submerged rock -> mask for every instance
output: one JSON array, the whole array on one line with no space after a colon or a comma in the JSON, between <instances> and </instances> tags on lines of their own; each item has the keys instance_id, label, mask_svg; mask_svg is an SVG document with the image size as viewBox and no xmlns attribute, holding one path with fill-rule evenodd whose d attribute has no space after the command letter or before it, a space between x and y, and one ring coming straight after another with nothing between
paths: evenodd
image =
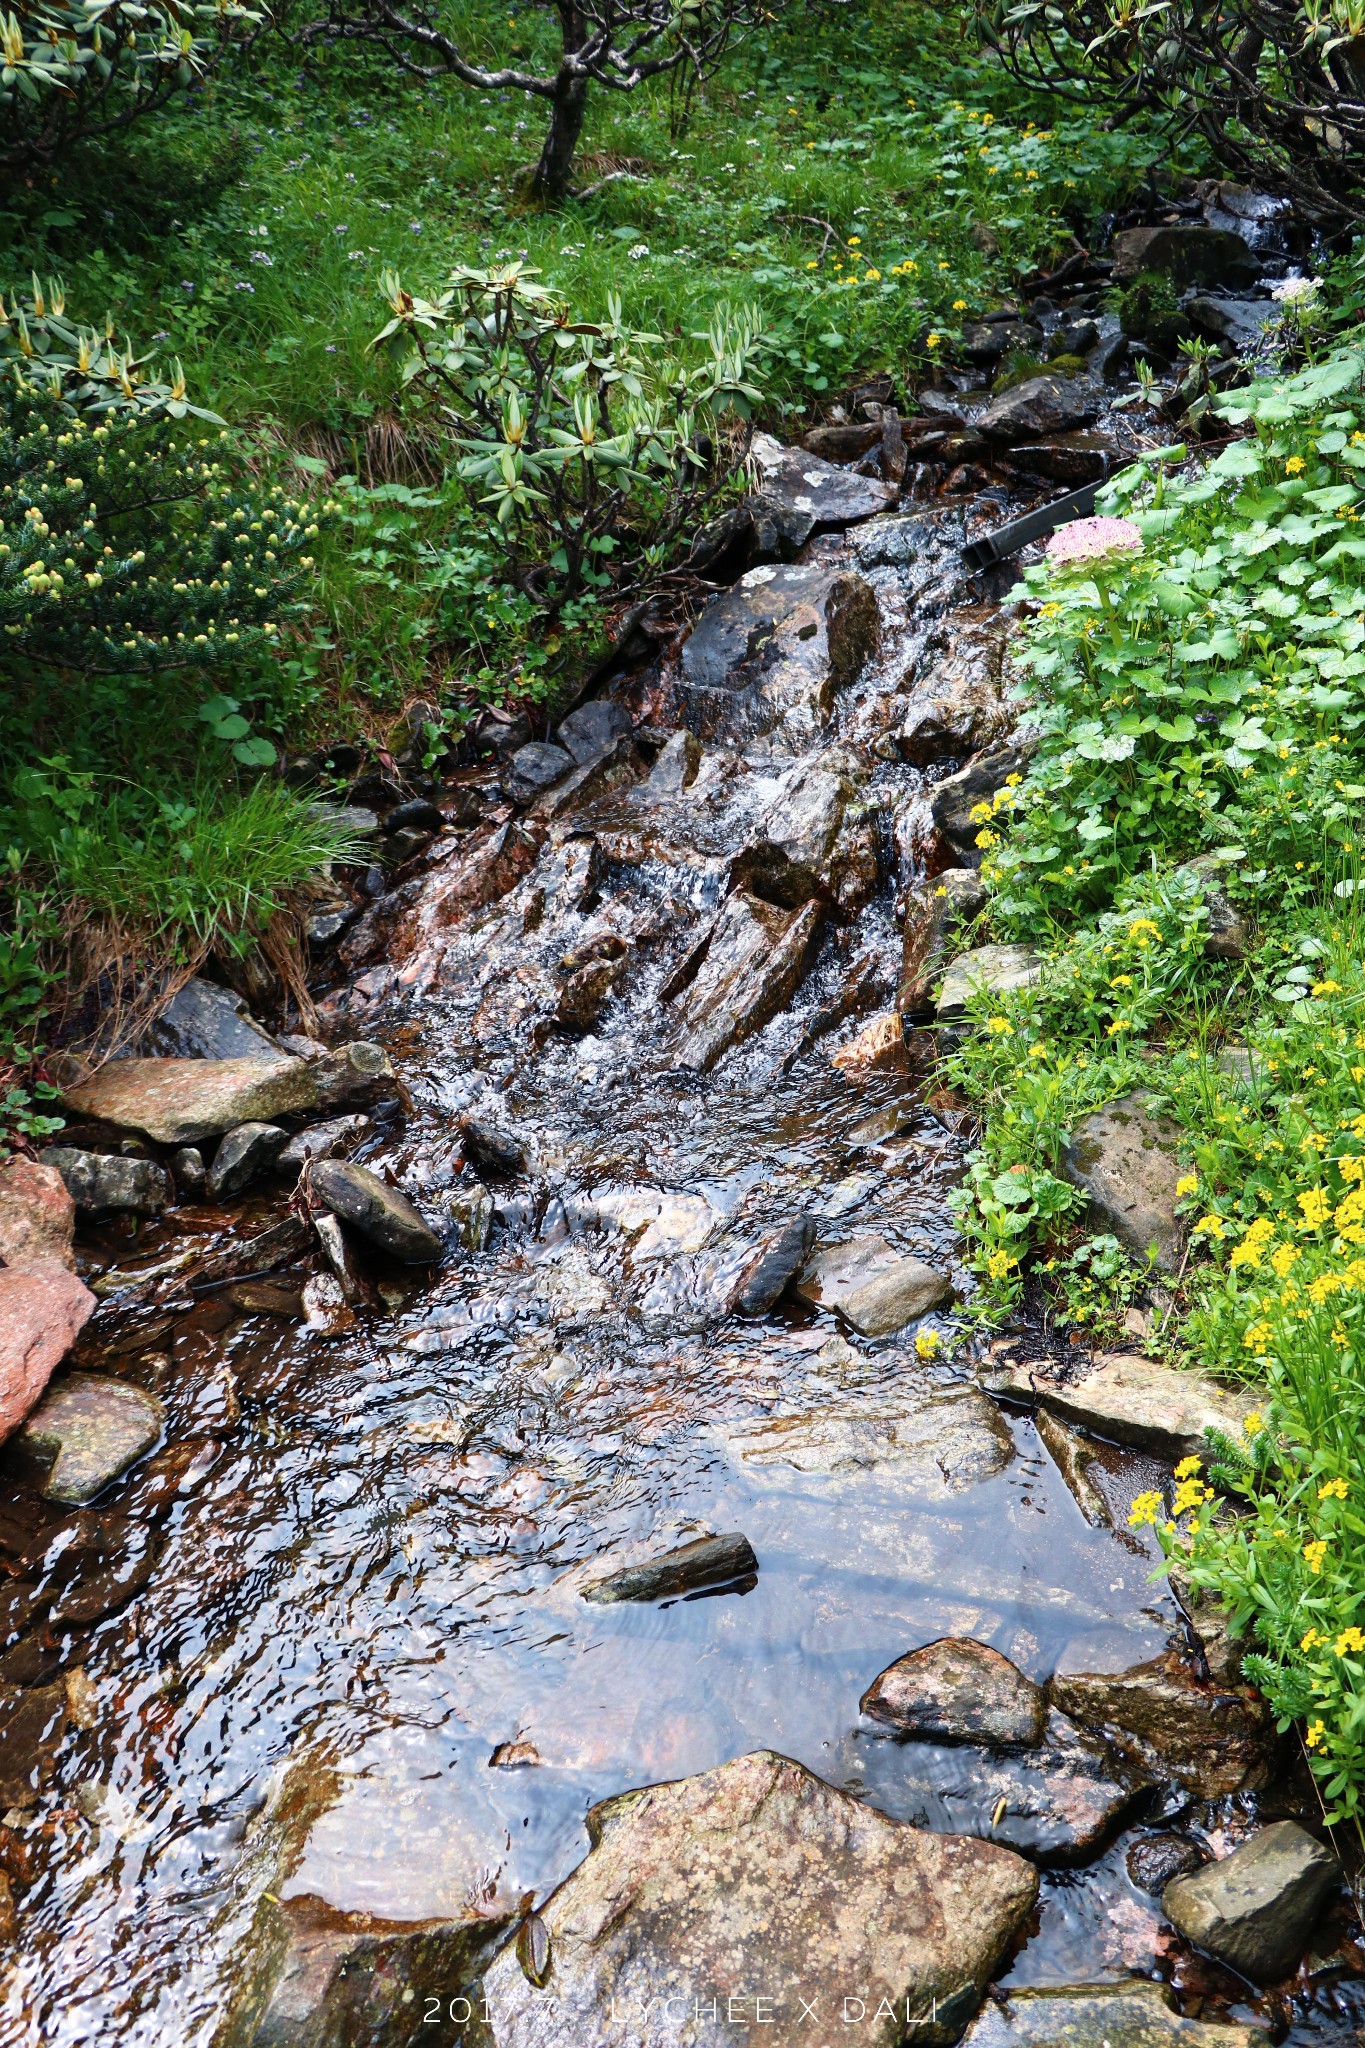
<instances>
[{"instance_id":1,"label":"submerged rock","mask_svg":"<svg viewBox=\"0 0 1365 2048\"><path fill-rule=\"evenodd\" d=\"M1174 1832L1162 1832L1139 1837L1129 1849L1125 1860L1130 1879L1136 1887L1152 1896L1158 1897L1175 1877L1188 1875L1201 1868L1210 1860L1209 1852L1191 1837Z\"/></svg>"},{"instance_id":2,"label":"submerged rock","mask_svg":"<svg viewBox=\"0 0 1365 2048\"><path fill-rule=\"evenodd\" d=\"M1248 1392L1227 1390L1197 1371L1171 1368L1131 1353L1100 1353L1072 1380L1052 1377L1036 1364L999 1358L983 1375L983 1383L996 1393L1039 1402L1063 1418L1111 1441L1126 1444L1172 1461L1206 1452L1205 1435L1211 1428L1238 1438L1245 1417L1257 1403Z\"/></svg>"},{"instance_id":3,"label":"submerged rock","mask_svg":"<svg viewBox=\"0 0 1365 2048\"><path fill-rule=\"evenodd\" d=\"M1030 1748L1042 1743L1047 1723L1047 1700L1042 1688L1030 1681L1010 1660L980 1641L947 1637L906 1654L881 1673L861 1699L860 1711L906 1735L927 1741L973 1743L1002 1748Z\"/></svg>"},{"instance_id":4,"label":"submerged rock","mask_svg":"<svg viewBox=\"0 0 1365 2048\"><path fill-rule=\"evenodd\" d=\"M1265 2033L1260 2027L1198 2021L1180 2016L1171 1992L1165 1985L1138 1980L1112 1984L1089 1984L1021 1988L993 1998L969 2028L962 2048L1263 2048Z\"/></svg>"},{"instance_id":5,"label":"submerged rock","mask_svg":"<svg viewBox=\"0 0 1365 2048\"><path fill-rule=\"evenodd\" d=\"M262 1122L247 1122L228 1132L219 1143L207 1176L207 1194L212 1201L220 1201L235 1196L272 1167L284 1147L288 1134L279 1126Z\"/></svg>"},{"instance_id":6,"label":"submerged rock","mask_svg":"<svg viewBox=\"0 0 1365 2048\"><path fill-rule=\"evenodd\" d=\"M1104 1495L1091 1476L1089 1469L1096 1459L1096 1447L1070 1428L1048 1409L1040 1406L1036 1415L1036 1425L1040 1441L1048 1451L1086 1521L1093 1527L1112 1527L1112 1517Z\"/></svg>"},{"instance_id":7,"label":"submerged rock","mask_svg":"<svg viewBox=\"0 0 1365 2048\"><path fill-rule=\"evenodd\" d=\"M72 1114L139 1131L157 1143L177 1147L225 1133L239 1124L372 1099L394 1083L394 1071L386 1053L378 1046L356 1041L321 1059L145 1059L111 1062L88 1080L64 1091L63 1104Z\"/></svg>"},{"instance_id":8,"label":"submerged rock","mask_svg":"<svg viewBox=\"0 0 1365 2048\"><path fill-rule=\"evenodd\" d=\"M864 2019L858 2030L868 2048L898 2048L910 2022L924 2048L956 2039L1037 1893L1037 1874L1020 1858L986 1843L927 1833L885 1817L773 1752L760 1751L691 1778L619 1795L589 1811L590 1855L539 1911L548 1942L549 1983L538 1990L513 1952L505 1949L484 1978L489 2048L540 2048L575 2037L562 2016L616 2013L632 2048L664 2048L684 2037L693 2048L720 2048L740 2021L771 2025L774 2043L797 2043L809 2030L812 2008L819 2027L833 2028L851 1987Z\"/></svg>"},{"instance_id":9,"label":"submerged rock","mask_svg":"<svg viewBox=\"0 0 1365 2048\"><path fill-rule=\"evenodd\" d=\"M952 1295L949 1276L917 1259L902 1254L880 1237L869 1233L819 1252L796 1289L804 1301L835 1311L867 1337L889 1336L928 1312Z\"/></svg>"},{"instance_id":10,"label":"submerged rock","mask_svg":"<svg viewBox=\"0 0 1365 2048\"><path fill-rule=\"evenodd\" d=\"M58 1170L15 1154L0 1166L0 1266L16 1271L47 1262L71 1269L74 1265L75 1206L70 1192Z\"/></svg>"},{"instance_id":11,"label":"submerged rock","mask_svg":"<svg viewBox=\"0 0 1365 2048\"><path fill-rule=\"evenodd\" d=\"M970 1388L928 1389L902 1385L893 1390L733 1427L726 1432L726 1450L755 1474L779 1479L785 1470L838 1476L875 1471L892 1475L934 1497L963 1490L1003 1472L1014 1456L1013 1438L994 1404Z\"/></svg>"},{"instance_id":12,"label":"submerged rock","mask_svg":"<svg viewBox=\"0 0 1365 2048\"><path fill-rule=\"evenodd\" d=\"M133 1156L97 1154L71 1147L49 1146L41 1155L42 1163L59 1173L72 1197L78 1215L101 1216L116 1213L155 1215L171 1201L173 1192L167 1173L154 1161Z\"/></svg>"},{"instance_id":13,"label":"submerged rock","mask_svg":"<svg viewBox=\"0 0 1365 2048\"><path fill-rule=\"evenodd\" d=\"M758 1560L749 1541L741 1532L700 1538L662 1555L618 1570L584 1587L582 1599L594 1604L653 1601L703 1588L715 1588L752 1578L759 1572Z\"/></svg>"},{"instance_id":14,"label":"submerged rock","mask_svg":"<svg viewBox=\"0 0 1365 2048\"><path fill-rule=\"evenodd\" d=\"M25 1810L34 1806L54 1767L56 1747L68 1717L67 1690L62 1683L39 1686L0 1687L0 1798L8 1809Z\"/></svg>"},{"instance_id":15,"label":"submerged rock","mask_svg":"<svg viewBox=\"0 0 1365 2048\"><path fill-rule=\"evenodd\" d=\"M1043 964L1039 955L1025 945L988 945L960 955L951 962L945 971L937 1000L937 1014L940 1020L946 1021L962 1017L972 996L984 992L995 994L1009 993L1034 987L1040 978Z\"/></svg>"},{"instance_id":16,"label":"submerged rock","mask_svg":"<svg viewBox=\"0 0 1365 2048\"><path fill-rule=\"evenodd\" d=\"M771 1310L802 1270L815 1240L815 1225L809 1217L803 1216L763 1241L739 1277L731 1304L734 1312L746 1317L762 1317Z\"/></svg>"},{"instance_id":17,"label":"submerged rock","mask_svg":"<svg viewBox=\"0 0 1365 2048\"><path fill-rule=\"evenodd\" d=\"M9 1435L31 1411L97 1305L95 1297L75 1275L57 1260L44 1260L19 1268L7 1266L0 1270L0 1440Z\"/></svg>"},{"instance_id":18,"label":"submerged rock","mask_svg":"<svg viewBox=\"0 0 1365 2048\"><path fill-rule=\"evenodd\" d=\"M18 1439L22 1449L53 1461L42 1491L46 1499L70 1505L84 1505L158 1443L165 1423L161 1401L128 1382L93 1374L73 1373L47 1392Z\"/></svg>"},{"instance_id":19,"label":"submerged rock","mask_svg":"<svg viewBox=\"0 0 1365 2048\"><path fill-rule=\"evenodd\" d=\"M1293 1821L1282 1821L1262 1830L1227 1857L1194 1874L1175 1878L1162 1893L1162 1906L1170 1921L1186 1938L1255 1983L1271 1983L1287 1975L1299 1962L1326 1896L1340 1880L1340 1868L1334 1854Z\"/></svg>"},{"instance_id":20,"label":"submerged rock","mask_svg":"<svg viewBox=\"0 0 1365 2048\"><path fill-rule=\"evenodd\" d=\"M1148 1113L1146 1095L1136 1092L1109 1103L1077 1124L1062 1154L1061 1173L1088 1198L1090 1221L1095 1229L1112 1233L1141 1260L1154 1250L1155 1262L1164 1271L1173 1271L1180 1265L1184 1233L1176 1214L1176 1187L1182 1171L1177 1152L1185 1136L1173 1120Z\"/></svg>"},{"instance_id":21,"label":"submerged rock","mask_svg":"<svg viewBox=\"0 0 1365 2048\"><path fill-rule=\"evenodd\" d=\"M1274 1725L1263 1699L1248 1687L1220 1686L1198 1680L1173 1653L1119 1672L1059 1672L1053 1675L1047 1691L1055 1705L1081 1725L1101 1733L1154 1778L1173 1780L1203 1800L1263 1787L1269 1777Z\"/></svg>"},{"instance_id":22,"label":"submerged rock","mask_svg":"<svg viewBox=\"0 0 1365 2048\"><path fill-rule=\"evenodd\" d=\"M790 1002L803 976L824 915L817 901L792 911L767 903L741 889L729 895L707 938L692 977L678 1000L678 1065L708 1072L731 1048L755 1033Z\"/></svg>"},{"instance_id":23,"label":"submerged rock","mask_svg":"<svg viewBox=\"0 0 1365 2048\"><path fill-rule=\"evenodd\" d=\"M327 1159L314 1162L310 1171L310 1186L319 1199L338 1217L381 1250L398 1259L410 1263L428 1263L440 1258L440 1240L408 1199L367 1167L346 1161Z\"/></svg>"}]
</instances>

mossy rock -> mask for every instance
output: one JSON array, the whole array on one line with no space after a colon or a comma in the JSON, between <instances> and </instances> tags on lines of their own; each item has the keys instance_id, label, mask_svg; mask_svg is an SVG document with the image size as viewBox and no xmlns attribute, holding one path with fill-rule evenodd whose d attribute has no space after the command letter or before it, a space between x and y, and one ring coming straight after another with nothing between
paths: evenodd
<instances>
[{"instance_id":1,"label":"mossy rock","mask_svg":"<svg viewBox=\"0 0 1365 2048\"><path fill-rule=\"evenodd\" d=\"M1142 341L1165 351L1172 351L1179 340L1191 331L1180 308L1174 289L1169 279L1157 273L1148 272L1140 275L1118 296L1116 308L1123 333L1130 339Z\"/></svg>"}]
</instances>

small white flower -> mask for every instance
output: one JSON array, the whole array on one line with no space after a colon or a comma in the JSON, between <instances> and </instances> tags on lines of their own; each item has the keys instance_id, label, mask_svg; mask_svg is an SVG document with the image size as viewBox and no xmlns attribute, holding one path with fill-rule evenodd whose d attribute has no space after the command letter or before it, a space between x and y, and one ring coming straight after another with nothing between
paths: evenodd
<instances>
[{"instance_id":1,"label":"small white flower","mask_svg":"<svg viewBox=\"0 0 1365 2048\"><path fill-rule=\"evenodd\" d=\"M647 244L643 242L637 242L627 252L630 259L639 260L648 256L650 252Z\"/></svg>"},{"instance_id":2,"label":"small white flower","mask_svg":"<svg viewBox=\"0 0 1365 2048\"><path fill-rule=\"evenodd\" d=\"M1320 278L1308 278L1299 276L1284 279L1272 287L1271 296L1282 304L1304 303L1313 300L1324 281Z\"/></svg>"},{"instance_id":3,"label":"small white flower","mask_svg":"<svg viewBox=\"0 0 1365 2048\"><path fill-rule=\"evenodd\" d=\"M273 256L263 249L254 249L250 254L249 261L269 267L273 267L274 261Z\"/></svg>"}]
</instances>

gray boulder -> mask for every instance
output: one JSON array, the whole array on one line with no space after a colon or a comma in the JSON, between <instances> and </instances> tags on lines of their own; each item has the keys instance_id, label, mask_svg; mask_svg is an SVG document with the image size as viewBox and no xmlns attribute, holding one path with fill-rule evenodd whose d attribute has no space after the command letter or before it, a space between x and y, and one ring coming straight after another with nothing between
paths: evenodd
<instances>
[{"instance_id":1,"label":"gray boulder","mask_svg":"<svg viewBox=\"0 0 1365 2048\"><path fill-rule=\"evenodd\" d=\"M773 1752L759 1751L692 1778L620 1795L589 1811L590 1855L539 1911L549 1983L540 1990L512 1950L505 1950L484 1976L487 2048L539 2048L587 2036L578 2025L566 2036L563 2014L629 2013L632 2048L718 2047L733 2040L738 2021L770 2025L774 2043L797 2043L809 2029L811 2008L831 2027L853 1987L866 2048L895 2048L905 2037L905 2012L921 2015L914 2034L927 2048L956 2039L1037 1894L1037 1873L1005 1849L892 1821ZM679 1994L685 1985L685 2033L679 2033Z\"/></svg>"},{"instance_id":2,"label":"gray boulder","mask_svg":"<svg viewBox=\"0 0 1365 2048\"><path fill-rule=\"evenodd\" d=\"M759 490L749 502L757 556L790 560L817 531L839 530L872 517L896 501L896 487L851 473L801 449L785 448L766 435L756 435L751 452L763 478Z\"/></svg>"},{"instance_id":3,"label":"gray boulder","mask_svg":"<svg viewBox=\"0 0 1365 2048\"><path fill-rule=\"evenodd\" d=\"M1034 987L1042 973L1042 959L1031 948L1021 945L989 945L957 956L946 969L937 999L937 1015L940 1021L949 1021L962 1017L970 1000L982 992L994 994L1009 993Z\"/></svg>"},{"instance_id":4,"label":"gray boulder","mask_svg":"<svg viewBox=\"0 0 1365 2048\"><path fill-rule=\"evenodd\" d=\"M1043 348L1044 340L1042 329L1035 323L1016 314L1007 317L968 323L963 329L962 349L970 361L982 367L989 367L1011 353L1032 355L1036 358Z\"/></svg>"},{"instance_id":5,"label":"gray boulder","mask_svg":"<svg viewBox=\"0 0 1365 2048\"><path fill-rule=\"evenodd\" d=\"M614 698L593 699L582 705L562 721L558 729L558 744L572 756L574 763L581 766L607 752L617 741L631 731L631 721L623 706Z\"/></svg>"},{"instance_id":6,"label":"gray boulder","mask_svg":"<svg viewBox=\"0 0 1365 2048\"><path fill-rule=\"evenodd\" d=\"M956 934L978 914L987 900L985 887L974 869L951 869L916 884L907 897L903 931L902 965L896 1007L912 1018L934 1013L934 992L941 980Z\"/></svg>"},{"instance_id":7,"label":"gray boulder","mask_svg":"<svg viewBox=\"0 0 1365 2048\"><path fill-rule=\"evenodd\" d=\"M653 765L643 793L651 802L679 795L695 781L700 768L702 751L700 742L694 734L684 728L672 734Z\"/></svg>"},{"instance_id":8,"label":"gray boulder","mask_svg":"<svg viewBox=\"0 0 1365 2048\"><path fill-rule=\"evenodd\" d=\"M1042 1688L1030 1681L1010 1660L985 1644L970 1639L944 1638L903 1656L881 1673L859 1702L862 1712L908 1736L927 1741L974 1743L1000 1748L1033 1748L1043 1741L1047 1723L1047 1700Z\"/></svg>"},{"instance_id":9,"label":"gray boulder","mask_svg":"<svg viewBox=\"0 0 1365 2048\"><path fill-rule=\"evenodd\" d=\"M863 1335L876 1338L891 1335L952 1296L950 1276L918 1259L900 1253L883 1238L869 1233L822 1251L811 1260L796 1292L811 1305L834 1310Z\"/></svg>"},{"instance_id":10,"label":"gray boulder","mask_svg":"<svg viewBox=\"0 0 1365 2048\"><path fill-rule=\"evenodd\" d=\"M862 577L833 565L756 567L708 604L682 649L679 691L688 720L705 736L720 731L742 734L764 732L785 721L794 721L794 736L807 739L830 717L837 692L852 680L877 644L879 616L875 593Z\"/></svg>"},{"instance_id":11,"label":"gray boulder","mask_svg":"<svg viewBox=\"0 0 1365 2048\"><path fill-rule=\"evenodd\" d=\"M278 1126L262 1122L247 1122L228 1132L220 1141L207 1176L207 1192L210 1200L221 1201L235 1196L272 1167L285 1144L288 1134Z\"/></svg>"},{"instance_id":12,"label":"gray boulder","mask_svg":"<svg viewBox=\"0 0 1365 2048\"><path fill-rule=\"evenodd\" d=\"M968 2030L962 2048L1264 2048L1264 2030L1258 2027L1200 2021L1180 2016L1169 1987L1136 1979L1112 1984L1089 1984L1022 1988L991 1999Z\"/></svg>"},{"instance_id":13,"label":"gray boulder","mask_svg":"<svg viewBox=\"0 0 1365 2048\"><path fill-rule=\"evenodd\" d=\"M1061 1156L1060 1173L1088 1198L1089 1221L1094 1229L1111 1233L1140 1260L1152 1252L1157 1266L1166 1272L1178 1269L1185 1235L1175 1212L1177 1183L1182 1173L1177 1152L1185 1134L1171 1119L1149 1113L1145 1094L1136 1092L1109 1103L1077 1124Z\"/></svg>"},{"instance_id":14,"label":"gray boulder","mask_svg":"<svg viewBox=\"0 0 1365 2048\"><path fill-rule=\"evenodd\" d=\"M310 1174L311 1189L332 1213L384 1252L406 1263L430 1263L440 1257L440 1240L406 1197L369 1169L356 1163L326 1158L313 1163Z\"/></svg>"},{"instance_id":15,"label":"gray boulder","mask_svg":"<svg viewBox=\"0 0 1365 2048\"><path fill-rule=\"evenodd\" d=\"M505 793L515 803L529 802L561 781L575 766L574 757L563 748L544 742L531 741L517 749L511 756L503 772L502 782Z\"/></svg>"},{"instance_id":16,"label":"gray boulder","mask_svg":"<svg viewBox=\"0 0 1365 2048\"><path fill-rule=\"evenodd\" d=\"M292 1136L279 1154L278 1165L282 1172L298 1173L308 1161L347 1155L374 1133L374 1120L362 1113L354 1113L317 1124Z\"/></svg>"},{"instance_id":17,"label":"gray boulder","mask_svg":"<svg viewBox=\"0 0 1365 2048\"><path fill-rule=\"evenodd\" d=\"M1185 300L1184 311L1200 335L1235 349L1254 347L1281 317L1282 309L1275 300L1232 297L1209 293L1198 293Z\"/></svg>"},{"instance_id":18,"label":"gray boulder","mask_svg":"<svg viewBox=\"0 0 1365 2048\"><path fill-rule=\"evenodd\" d=\"M17 1439L22 1449L53 1462L42 1490L47 1499L67 1505L84 1505L158 1443L164 1426L164 1409L156 1397L127 1382L99 1375L74 1373L50 1387Z\"/></svg>"},{"instance_id":19,"label":"gray boulder","mask_svg":"<svg viewBox=\"0 0 1365 2048\"><path fill-rule=\"evenodd\" d=\"M1102 386L1088 377L1069 378L1055 372L1046 372L1012 387L990 403L977 422L978 430L994 440L1008 443L1029 441L1086 426L1098 418L1105 402Z\"/></svg>"},{"instance_id":20,"label":"gray boulder","mask_svg":"<svg viewBox=\"0 0 1365 2048\"><path fill-rule=\"evenodd\" d=\"M1272 1983L1287 1975L1298 1964L1325 1898L1341 1878L1335 1855L1294 1822L1285 1820L1260 1831L1229 1856L1166 1885L1161 1906L1174 1926L1189 1940L1255 1983Z\"/></svg>"},{"instance_id":21,"label":"gray boulder","mask_svg":"<svg viewBox=\"0 0 1365 2048\"><path fill-rule=\"evenodd\" d=\"M1254 283L1261 274L1261 266L1245 242L1236 232L1195 224L1170 224L1126 229L1113 237L1114 281L1125 284L1143 273L1154 272L1167 276L1178 292L1192 286L1237 288Z\"/></svg>"},{"instance_id":22,"label":"gray boulder","mask_svg":"<svg viewBox=\"0 0 1365 2048\"><path fill-rule=\"evenodd\" d=\"M751 1579L758 1571L758 1560L748 1539L740 1533L699 1538L665 1554L619 1570L594 1581L584 1588L582 1598L592 1604L615 1604L623 1602L649 1602L705 1588L716 1588Z\"/></svg>"},{"instance_id":23,"label":"gray boulder","mask_svg":"<svg viewBox=\"0 0 1365 2048\"><path fill-rule=\"evenodd\" d=\"M50 1146L39 1155L40 1163L56 1170L70 1193L78 1216L99 1216L117 1213L155 1215L173 1199L173 1189L166 1171L153 1161L134 1156L96 1154L70 1147Z\"/></svg>"},{"instance_id":24,"label":"gray boulder","mask_svg":"<svg viewBox=\"0 0 1365 2048\"><path fill-rule=\"evenodd\" d=\"M210 1059L269 1058L282 1059L288 1056L251 1015L246 1000L229 989L195 976L185 983L162 1012L146 1036L147 1052L166 1057Z\"/></svg>"},{"instance_id":25,"label":"gray boulder","mask_svg":"<svg viewBox=\"0 0 1365 2048\"><path fill-rule=\"evenodd\" d=\"M998 1394L1043 1405L1064 1419L1108 1440L1132 1446L1172 1462L1207 1451L1206 1433L1212 1429L1239 1438L1245 1417L1258 1403L1250 1392L1229 1390L1196 1370L1175 1369L1132 1353L1099 1353L1073 1377L1053 1377L1040 1366L998 1355L982 1376L982 1383Z\"/></svg>"},{"instance_id":26,"label":"gray boulder","mask_svg":"<svg viewBox=\"0 0 1365 2048\"><path fill-rule=\"evenodd\" d=\"M1013 1437L994 1404L972 1388L926 1388L905 1382L888 1392L878 1392L729 1428L724 1437L727 1453L755 1477L782 1483L793 1472L839 1477L875 1472L940 1499L995 1477L1008 1466L1014 1455Z\"/></svg>"}]
</instances>

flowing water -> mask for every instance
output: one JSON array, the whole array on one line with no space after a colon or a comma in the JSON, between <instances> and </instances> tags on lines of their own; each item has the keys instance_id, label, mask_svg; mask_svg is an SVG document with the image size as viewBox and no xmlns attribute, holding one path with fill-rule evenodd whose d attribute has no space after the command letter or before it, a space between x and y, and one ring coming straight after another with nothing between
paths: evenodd
<instances>
[{"instance_id":1,"label":"flowing water","mask_svg":"<svg viewBox=\"0 0 1365 2048\"><path fill-rule=\"evenodd\" d=\"M257 1898L275 1882L401 1918L453 1911L496 1888L544 1895L585 1853L584 1810L608 1794L771 1746L888 1810L939 1827L989 1830L994 1793L974 1782L972 1751L934 1751L931 1791L908 1773L912 1750L872 1737L857 1702L878 1671L909 1648L943 1635L978 1636L1041 1680L1067 1658L1117 1669L1157 1653L1181 1626L1148 1544L1125 1528L1127 1501L1161 1475L1141 1457L1106 1449L1096 1470L1116 1527L1088 1524L1025 1415L1005 1416L989 1478L847 1460L833 1472L743 1459L736 1447L785 1415L857 1418L904 1386L953 1388L971 1368L922 1362L906 1336L873 1343L799 1302L755 1323L725 1315L726 1286L761 1233L806 1211L828 1239L868 1230L957 1274L948 1197L962 1169L960 1119L913 1066L842 1071L829 1056L896 987L899 897L923 853L922 775L876 751L927 634L971 598L952 570L961 519L948 514L915 563L868 569L882 605L882 651L810 748L853 761L881 865L856 916L833 922L793 1002L707 1077L679 1068L667 979L723 894L727 869L792 764L773 737L714 744L693 787L665 800L629 787L556 822L534 868L506 896L444 929L441 948L372 971L332 1004L335 1027L384 1038L410 1095L368 1148L438 1223L458 1217L475 1180L456 1121L471 1110L513 1130L528 1154L525 1174L487 1183L495 1214L485 1250L453 1246L436 1277L389 1270L381 1308L338 1337L234 1306L177 1273L110 1302L86 1336L80 1361L153 1388L168 1405L167 1445L82 1516L42 1506L31 1477L12 1471L0 1540L20 1587L59 1594L48 1638L90 1681L36 1808L7 1818L12 1871L22 1865L18 1945L5 1967L0 2038L18 2043L207 2044L222 2014ZM1030 1984L1190 1969L1125 1871L1122 1840L1082 1869L1054 1869L1010 1981ZM749 1589L643 1605L587 1605L581 1587L613 1563L728 1529L746 1533L761 1563ZM630 944L630 974L587 1036L536 1029L557 960L607 930ZM91 1268L221 1243L277 1214L282 1193L230 1214L181 1210L130 1246L108 1230L89 1244ZM1365 2013L1337 1972L1299 2002L1295 2041L1348 2041ZM651 670L632 684L635 711L663 718L668 675ZM106 1603L145 1578L131 1599L90 1623L77 1596L103 1571ZM1244 1798L1202 1816L1213 1840L1253 1810ZM1237 1986L1221 1979L1209 2010L1237 2009Z\"/></svg>"}]
</instances>

